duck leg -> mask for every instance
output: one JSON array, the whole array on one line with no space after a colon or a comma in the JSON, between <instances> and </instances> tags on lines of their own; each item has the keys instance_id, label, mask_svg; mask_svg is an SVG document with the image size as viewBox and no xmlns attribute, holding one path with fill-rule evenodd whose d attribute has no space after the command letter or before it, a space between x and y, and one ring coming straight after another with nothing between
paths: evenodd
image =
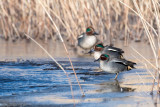
<instances>
[{"instance_id":1,"label":"duck leg","mask_svg":"<svg viewBox=\"0 0 160 107\"><path fill-rule=\"evenodd\" d=\"M117 80L118 74L120 73L116 73L116 75L114 79L115 80Z\"/></svg>"},{"instance_id":2,"label":"duck leg","mask_svg":"<svg viewBox=\"0 0 160 107\"><path fill-rule=\"evenodd\" d=\"M104 70L98 69L100 70L96 71L97 72L102 72Z\"/></svg>"}]
</instances>

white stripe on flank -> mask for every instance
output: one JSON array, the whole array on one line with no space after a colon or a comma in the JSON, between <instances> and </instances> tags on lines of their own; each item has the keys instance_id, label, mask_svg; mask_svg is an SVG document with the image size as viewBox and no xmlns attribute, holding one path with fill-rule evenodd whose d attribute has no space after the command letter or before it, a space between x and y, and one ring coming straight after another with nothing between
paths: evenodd
<instances>
[{"instance_id":1,"label":"white stripe on flank","mask_svg":"<svg viewBox=\"0 0 160 107\"><path fill-rule=\"evenodd\" d=\"M81 38L85 35L81 35L77 38Z\"/></svg>"},{"instance_id":2,"label":"white stripe on flank","mask_svg":"<svg viewBox=\"0 0 160 107\"><path fill-rule=\"evenodd\" d=\"M118 51L110 48L107 50L116 51Z\"/></svg>"}]
</instances>

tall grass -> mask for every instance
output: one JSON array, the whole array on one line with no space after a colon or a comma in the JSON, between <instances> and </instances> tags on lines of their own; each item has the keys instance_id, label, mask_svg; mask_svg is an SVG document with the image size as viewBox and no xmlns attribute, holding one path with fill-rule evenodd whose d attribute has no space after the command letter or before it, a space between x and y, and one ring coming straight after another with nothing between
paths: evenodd
<instances>
[{"instance_id":1,"label":"tall grass","mask_svg":"<svg viewBox=\"0 0 160 107\"><path fill-rule=\"evenodd\" d=\"M145 61L153 67L156 71L155 76L158 81L157 92L159 92L159 82L160 74L159 76L160 68L159 62L160 44L160 4L159 0L42 0L42 4L37 0L0 0L0 37L1 37L7 40L10 39L14 41L26 38L25 34L29 34L32 38L36 39L38 38L44 40L45 42L53 36L55 40L61 33L61 37L70 42L67 43L74 44L78 35L85 31L86 27L91 25L101 34L100 39L103 41L108 41L111 45L115 39L120 39L124 40L124 45L128 45L129 40L133 40L136 42L144 41L148 41L152 49L154 60L154 64L145 59ZM143 58L146 59L144 55L137 54ZM53 25L53 20L54 22L56 26ZM153 83L156 82L154 78ZM44 10L43 5L45 8Z\"/></svg>"},{"instance_id":2,"label":"tall grass","mask_svg":"<svg viewBox=\"0 0 160 107\"><path fill-rule=\"evenodd\" d=\"M29 35L25 34L26 36L39 46L51 59L57 64L66 75L66 76L68 79L68 80L70 87L73 100L75 106L74 92L73 94L73 92L72 83L69 77L67 72L65 70L61 65L61 64L58 63L55 59L56 58L53 58L51 54L48 53L46 49L45 49L36 41L31 37Z\"/></svg>"},{"instance_id":3,"label":"tall grass","mask_svg":"<svg viewBox=\"0 0 160 107\"><path fill-rule=\"evenodd\" d=\"M155 65L154 65L145 58L144 55L142 55L133 48L132 49L146 61L146 63L150 64L156 72L155 73L153 80L153 84L151 90L151 94L153 94L153 90L156 79L158 80L157 85L157 94L158 94L160 89L159 85L160 81L160 72L159 57L160 43L159 39L160 41L160 22L159 24L160 19L158 18L160 18L159 13L160 9L159 5L159 1L155 0L148 0L149 2L149 4L145 4L147 0L145 2L143 1L138 1L137 3L137 0L133 0L133 2L135 9L132 8L127 4L121 0L117 0L121 3L130 9L139 16L139 20L140 19L147 38L148 38L153 54L153 58L154 58ZM153 15L151 16L144 16L146 15L145 13L149 14L150 13ZM149 20L147 20L147 18L152 18ZM145 5L145 7L142 6ZM150 9L149 10L149 11L146 10ZM157 39L154 38L156 37ZM154 34L153 32L154 30ZM157 75L158 73L158 77ZM152 20L153 19L155 20Z\"/></svg>"},{"instance_id":4,"label":"tall grass","mask_svg":"<svg viewBox=\"0 0 160 107\"><path fill-rule=\"evenodd\" d=\"M58 28L59 28L62 35L66 40L71 41L68 43L74 44L78 35L83 32L84 32L86 27L91 25L102 35L100 39L103 40L108 40L109 43L112 44L113 40L119 38L123 40L125 45L127 45L129 39L133 39L136 41L143 41L141 39L144 35L145 30L142 23L140 18L133 12L128 8L119 2L119 0L71 0L67 1L61 0L45 0L42 2L53 19ZM47 40L51 38L52 34L56 40L58 33L56 29L51 22L50 18L47 15L45 11L38 0L1 0L0 3L0 35L7 40L10 38L11 40L15 41L19 38L25 38L24 33L28 34L32 37L41 39L47 42ZM158 0L145 0L145 2L142 0L138 0L134 2L136 2L142 11L146 21L159 33L159 28L156 23L160 23L157 20L159 16L158 7L152 5L153 3L156 4L158 3ZM132 0L121 0L130 7L135 10L135 6ZM156 34L151 31L154 29L149 28L148 30L154 35Z\"/></svg>"},{"instance_id":5,"label":"tall grass","mask_svg":"<svg viewBox=\"0 0 160 107\"><path fill-rule=\"evenodd\" d=\"M61 34L58 28L57 27L57 26L51 17L51 16L42 3L43 2L39 0L40 3L43 8L51 21L56 29L58 33L60 39L63 44L65 50L68 58L69 58L70 63L75 75L77 81L82 93L82 96L84 96L84 93L82 89L78 79L74 68L72 62L70 58L70 55L66 46L63 39Z\"/></svg>"}]
</instances>

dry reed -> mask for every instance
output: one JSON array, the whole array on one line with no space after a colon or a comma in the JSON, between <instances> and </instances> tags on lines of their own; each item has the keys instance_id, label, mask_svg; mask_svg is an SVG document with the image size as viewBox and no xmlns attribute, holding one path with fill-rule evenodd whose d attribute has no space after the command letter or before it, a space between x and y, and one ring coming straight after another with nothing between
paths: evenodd
<instances>
[{"instance_id":1,"label":"dry reed","mask_svg":"<svg viewBox=\"0 0 160 107\"><path fill-rule=\"evenodd\" d=\"M70 55L66 46L63 39L61 34L57 26L51 17L51 16L42 3L43 2L39 0L40 3L43 8L47 14L49 18L53 24L57 31L60 39L63 44L65 50L68 58L69 60L74 73L77 81L82 93L82 97L83 96L85 95L82 88L81 87L81 86L78 79L74 68L72 62L70 58Z\"/></svg>"},{"instance_id":2,"label":"dry reed","mask_svg":"<svg viewBox=\"0 0 160 107\"><path fill-rule=\"evenodd\" d=\"M128 39L133 39L136 41L141 41L143 36L145 38L144 34L144 28L140 18L133 12L125 6L118 1L120 0L101 0L103 1L97 0L74 0L64 1L54 0L52 1L48 0L44 0L43 4L60 30L62 35L65 40L69 40L71 44L74 44L78 35L85 31L86 26L92 25L96 30L98 30L101 35L101 40L109 40L108 42L113 45L113 40L118 38L126 40L123 42L126 46L128 43ZM38 0L26 0L28 1L20 0L0 0L0 26L1 30L0 31L0 35L7 40L11 37L11 40L15 41L19 38L25 38L24 33L28 34L35 39L38 38L44 40L45 42L53 36L56 40L58 33L56 29L52 24L49 18ZM157 33L159 27L155 24L159 22L158 21L159 14L157 5L153 6L151 0L147 0L144 2L137 0L136 2L140 7L144 16L146 21L152 26L153 26ZM135 10L135 6L132 0L128 1L129 0L121 0L130 7ZM158 0L153 0L156 5L158 2ZM153 30L151 27L147 30ZM152 34L155 35L155 31L154 30Z\"/></svg>"},{"instance_id":3,"label":"dry reed","mask_svg":"<svg viewBox=\"0 0 160 107\"><path fill-rule=\"evenodd\" d=\"M160 11L159 5L157 0L146 0L149 1L149 2L150 3L145 7L142 6L146 3L142 1L133 0L133 3L135 7L135 9L131 8L129 5L124 2L120 0L118 1L130 9L140 17L141 22L143 26L144 31L145 29L146 37L148 38L153 54L153 56L155 60L155 65L154 65L151 63L142 55L133 48L132 49L144 59L145 59L146 62L153 66L156 72L155 71L155 76L153 77L157 77L158 82L157 83L157 93L159 93L160 88L159 90L160 75L160 71L159 67L160 67L158 59L159 59L160 42L159 39L160 41L160 28L159 24L160 26L159 19L159 9ZM153 78L153 83L152 87L151 94L153 94L153 89L155 82L155 78ZM152 16L145 17L146 14L145 13L149 14L150 12L152 15ZM156 31L154 35L153 31L150 29L152 28L155 32ZM150 19L151 20L145 20L149 17ZM153 26L153 21L152 19L154 19L154 24ZM156 36L157 39L155 39L155 35ZM151 6L149 7L148 5L149 5ZM146 10L150 9L149 10L149 11ZM158 72L158 77L157 75Z\"/></svg>"},{"instance_id":4,"label":"dry reed","mask_svg":"<svg viewBox=\"0 0 160 107\"><path fill-rule=\"evenodd\" d=\"M86 27L92 25L95 29L99 31L100 35L102 35L100 39L104 41L110 40L108 41L111 45L114 39L120 39L124 40L124 45L128 45L129 39L137 42L144 41L148 41L152 49L155 65L146 60L146 62L153 66L156 71L155 76L157 75L158 81L158 88L157 92L159 92L159 72L160 66L158 61L159 57L160 49L160 13L159 15L160 9L160 5L159 0L98 0L46 0L42 2L51 17L54 21L62 35L62 37L69 41L69 43L74 44L78 35L85 31ZM23 39L25 33L29 35L36 40L38 38L44 40L45 42L53 36L55 40L59 34L55 27L43 8L38 0L0 0L0 33L1 37L7 40L10 39L15 41L19 38ZM146 58L142 55L144 59Z\"/></svg>"},{"instance_id":5,"label":"dry reed","mask_svg":"<svg viewBox=\"0 0 160 107\"><path fill-rule=\"evenodd\" d=\"M51 54L48 53L46 49L41 46L38 42L31 37L29 35L25 34L26 36L39 46L51 59L62 69L60 70L64 70L63 71L66 75L68 79L70 87L73 100L75 106L74 92L73 94L73 92L72 83L69 77L67 72L65 70L55 59L56 58L53 58Z\"/></svg>"}]
</instances>

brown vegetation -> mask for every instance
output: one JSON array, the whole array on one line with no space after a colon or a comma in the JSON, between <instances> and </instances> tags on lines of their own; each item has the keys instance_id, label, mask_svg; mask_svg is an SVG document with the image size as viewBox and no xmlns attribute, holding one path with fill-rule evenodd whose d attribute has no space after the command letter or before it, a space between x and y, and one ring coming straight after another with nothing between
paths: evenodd
<instances>
[{"instance_id":1,"label":"brown vegetation","mask_svg":"<svg viewBox=\"0 0 160 107\"><path fill-rule=\"evenodd\" d=\"M7 41L10 37L15 42L18 38L26 38L25 34L30 35L33 39L39 38L45 41L51 38L56 40L58 36L58 31L53 24L53 20L61 33L64 39L70 41L69 43L73 43L77 41L77 36L83 32L84 32L87 26L94 26L95 30L99 32L101 36L100 37L101 40L109 40L110 44L112 43L114 39L120 39L124 40L124 45L128 45L128 40L134 40L137 42L144 40L148 41L151 47L153 52L153 56L155 59L155 65L154 69L158 72L155 73L154 83L157 76L158 82L159 84L159 75L156 74L159 73L159 62L158 62L160 46L160 13L159 15L160 9L160 5L159 0L98 0L0 0L0 37L5 38ZM159 92L159 88L157 88L157 92ZM146 63L151 64L147 61L146 59ZM41 7L44 6L46 10ZM48 17L50 14L51 18ZM49 13L49 15L46 14Z\"/></svg>"},{"instance_id":2,"label":"brown vegetation","mask_svg":"<svg viewBox=\"0 0 160 107\"><path fill-rule=\"evenodd\" d=\"M85 31L86 27L91 25L102 35L100 40L110 40L110 43L112 43L112 40L118 38L125 40L125 45L127 45L127 41L129 38L134 40L138 42L144 34L144 28L139 17L127 7L125 6L117 0L41 0L41 1L55 22L64 38L71 41L70 43L75 42L78 35ZM57 40L57 32L55 28L40 4L39 0L1 0L0 3L0 29L0 35L7 40L10 38L15 41L19 38L25 38L25 33L35 38L39 38L46 41L52 37ZM151 0L145 0L145 2L141 0L137 0L138 5L140 9L145 20L149 23L157 30L156 18L154 15L154 11L153 4ZM121 0L133 9L136 10L135 6L132 0ZM153 0L157 3L158 3L158 0ZM151 28L148 29L152 32Z\"/></svg>"}]
</instances>

